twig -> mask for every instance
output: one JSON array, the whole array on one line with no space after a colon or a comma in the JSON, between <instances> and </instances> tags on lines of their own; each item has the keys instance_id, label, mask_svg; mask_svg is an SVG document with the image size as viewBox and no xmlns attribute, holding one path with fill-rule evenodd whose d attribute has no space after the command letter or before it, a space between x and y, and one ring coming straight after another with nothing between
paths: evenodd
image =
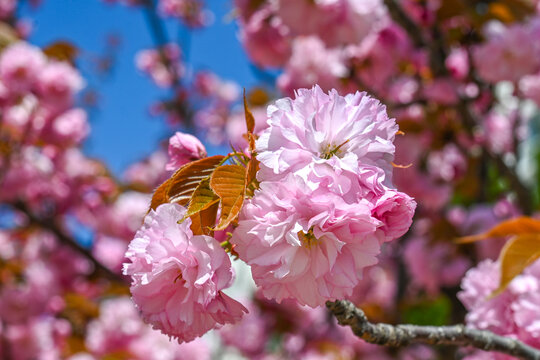
<instances>
[{"instance_id":1,"label":"twig","mask_svg":"<svg viewBox=\"0 0 540 360\"><path fill-rule=\"evenodd\" d=\"M488 331L468 328L463 325L441 326L422 326L405 324L393 325L381 323L377 324L370 323L362 310L355 307L351 302L343 300L332 302L327 302L326 306L334 315L341 326L350 326L355 335L370 343L393 347L400 347L415 343L422 343L434 345L446 345L471 346L486 351L497 351L524 359L540 360L540 350L527 345L517 340L500 336Z\"/></svg>"},{"instance_id":2,"label":"twig","mask_svg":"<svg viewBox=\"0 0 540 360\"><path fill-rule=\"evenodd\" d=\"M84 257L93 264L95 272L99 272L101 273L110 280L122 283L126 283L126 279L119 274L106 267L97 260L89 250L83 247L75 240L65 233L56 223L53 219L43 219L37 216L21 201L10 204L16 209L24 213L32 224L36 225L43 229L52 232L60 242L74 250Z\"/></svg>"}]
</instances>

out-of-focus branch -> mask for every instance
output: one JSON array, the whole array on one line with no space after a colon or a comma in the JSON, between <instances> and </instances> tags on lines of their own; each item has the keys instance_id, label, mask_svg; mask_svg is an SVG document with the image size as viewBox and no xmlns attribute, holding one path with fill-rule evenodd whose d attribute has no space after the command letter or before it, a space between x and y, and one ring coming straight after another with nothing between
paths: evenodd
<instances>
[{"instance_id":1,"label":"out-of-focus branch","mask_svg":"<svg viewBox=\"0 0 540 360\"><path fill-rule=\"evenodd\" d=\"M29 220L31 224L35 225L54 234L60 243L69 247L91 262L94 268L94 272L99 273L106 277L110 280L122 283L126 283L126 279L119 274L106 267L97 260L89 250L83 247L74 239L65 233L62 228L58 225L54 219L49 219L41 218L33 213L31 209L29 209L25 203L21 201L18 201L12 204L12 207L25 214Z\"/></svg>"},{"instance_id":2,"label":"out-of-focus branch","mask_svg":"<svg viewBox=\"0 0 540 360\"><path fill-rule=\"evenodd\" d=\"M485 149L486 157L490 159L502 176L508 179L512 188L515 192L521 209L525 215L531 214L533 210L533 198L531 195L530 191L519 178L515 170L507 165L499 155L492 153L489 149ZM472 134L474 127L479 123L477 118L472 112L468 103L465 99L460 99L457 108L463 123L470 134Z\"/></svg>"},{"instance_id":3,"label":"out-of-focus branch","mask_svg":"<svg viewBox=\"0 0 540 360\"><path fill-rule=\"evenodd\" d=\"M332 302L327 302L326 306L337 319L340 325L350 326L356 336L370 343L394 347L400 347L415 343L422 343L434 345L446 345L469 346L486 351L497 351L524 359L540 360L540 350L529 346L517 340L500 336L488 331L472 329L463 325L441 326L423 326L403 324L397 325L370 323L362 310L355 307L351 302L343 300Z\"/></svg>"},{"instance_id":4,"label":"out-of-focus branch","mask_svg":"<svg viewBox=\"0 0 540 360\"><path fill-rule=\"evenodd\" d=\"M384 0L384 4L385 4L393 20L404 28L413 41L416 47L421 47L427 45L421 30L417 25L407 14L403 9L397 2L396 0Z\"/></svg>"},{"instance_id":5,"label":"out-of-focus branch","mask_svg":"<svg viewBox=\"0 0 540 360\"><path fill-rule=\"evenodd\" d=\"M161 56L161 60L172 74L173 82L173 88L180 86L180 79L175 67L168 59L164 51L164 46L168 44L169 40L163 23L157 14L157 8L154 0L144 0L144 13L154 42Z\"/></svg>"},{"instance_id":6,"label":"out-of-focus branch","mask_svg":"<svg viewBox=\"0 0 540 360\"><path fill-rule=\"evenodd\" d=\"M177 94L181 92L182 88L182 84L180 76L175 65L170 61L165 52L164 46L170 42L164 25L157 13L157 8L155 0L143 0L144 12L151 35L160 54L161 60L171 74L172 76L172 88L174 93ZM184 120L184 125L188 128L192 128L192 118L190 108L186 101L176 98L174 105L174 109L180 118Z\"/></svg>"},{"instance_id":7,"label":"out-of-focus branch","mask_svg":"<svg viewBox=\"0 0 540 360\"><path fill-rule=\"evenodd\" d=\"M445 61L447 52L445 48L443 36L436 25L433 29L432 40L426 41L421 28L410 18L396 0L383 0L386 5L393 20L401 26L410 36L417 47L425 46L429 49L430 57L430 66L431 70L434 75L446 75ZM525 215L530 214L533 210L533 199L530 195L530 191L518 176L514 168L508 166L500 156L491 152L486 150L487 157L494 163L501 175L507 178L516 194L520 206ZM470 101L458 94L459 98L457 109L463 124L468 133L472 136L474 129L480 122L476 115L473 113L470 107Z\"/></svg>"}]
</instances>

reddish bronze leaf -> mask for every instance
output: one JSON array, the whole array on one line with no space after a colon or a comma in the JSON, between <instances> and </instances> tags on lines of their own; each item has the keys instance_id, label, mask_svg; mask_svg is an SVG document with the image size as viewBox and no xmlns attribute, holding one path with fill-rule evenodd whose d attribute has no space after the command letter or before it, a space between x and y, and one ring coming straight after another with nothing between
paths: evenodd
<instances>
[{"instance_id":1,"label":"reddish bronze leaf","mask_svg":"<svg viewBox=\"0 0 540 360\"><path fill-rule=\"evenodd\" d=\"M236 218L242 206L245 197L246 177L246 168L239 165L225 165L217 168L213 173L210 180L210 185L212 189L220 198L221 210L220 218L215 230L223 230Z\"/></svg>"},{"instance_id":2,"label":"reddish bronze leaf","mask_svg":"<svg viewBox=\"0 0 540 360\"><path fill-rule=\"evenodd\" d=\"M167 192L171 181L171 178L169 178L158 187L154 192L152 196L150 208L148 211L153 210L154 210L160 205L168 202Z\"/></svg>"},{"instance_id":3,"label":"reddish bronze leaf","mask_svg":"<svg viewBox=\"0 0 540 360\"><path fill-rule=\"evenodd\" d=\"M248 106L246 97L245 93L245 89L244 92L244 103L245 117L247 129L248 134L249 133L253 133L255 125L255 119Z\"/></svg>"},{"instance_id":4,"label":"reddish bronze leaf","mask_svg":"<svg viewBox=\"0 0 540 360\"><path fill-rule=\"evenodd\" d=\"M500 223L488 231L481 234L471 236L463 237L457 240L458 243L469 243L493 237L501 237L514 235L533 234L540 234L540 220L535 219L528 217L518 217Z\"/></svg>"},{"instance_id":5,"label":"reddish bronze leaf","mask_svg":"<svg viewBox=\"0 0 540 360\"><path fill-rule=\"evenodd\" d=\"M219 198L213 191L210 187L210 179L208 178L199 183L198 187L194 191L192 196L185 216L183 220L195 214L204 210L214 204L216 204L219 202Z\"/></svg>"},{"instance_id":6,"label":"reddish bronze leaf","mask_svg":"<svg viewBox=\"0 0 540 360\"><path fill-rule=\"evenodd\" d=\"M499 286L492 295L496 295L504 291L508 284L527 267L540 257L540 233L536 234L525 234L519 235L507 242L501 251L499 261L501 265L501 276Z\"/></svg>"},{"instance_id":7,"label":"reddish bronze leaf","mask_svg":"<svg viewBox=\"0 0 540 360\"><path fill-rule=\"evenodd\" d=\"M43 52L50 58L61 61L67 61L73 63L75 59L79 52L79 51L75 45L68 41L58 41L49 45L43 49Z\"/></svg>"},{"instance_id":8,"label":"reddish bronze leaf","mask_svg":"<svg viewBox=\"0 0 540 360\"><path fill-rule=\"evenodd\" d=\"M196 213L190 217L192 221L191 229L194 235L204 235L213 236L213 228L216 222L217 212L219 207L219 203L215 202L208 207L203 210Z\"/></svg>"},{"instance_id":9,"label":"reddish bronze leaf","mask_svg":"<svg viewBox=\"0 0 540 360\"><path fill-rule=\"evenodd\" d=\"M167 197L169 198L169 202L176 202L181 205L186 206L190 200L193 193L201 181L209 177L212 173L224 159L224 156L220 155L209 157L189 163L180 168L171 178L171 182L167 192Z\"/></svg>"},{"instance_id":10,"label":"reddish bronze leaf","mask_svg":"<svg viewBox=\"0 0 540 360\"><path fill-rule=\"evenodd\" d=\"M177 202L181 205L186 206L191 198L195 190L199 185L201 181L209 177L217 166L223 161L224 156L220 155L216 155L188 163L175 172L172 176L158 187L154 192L152 197L150 209L155 209L161 204L169 202Z\"/></svg>"}]
</instances>

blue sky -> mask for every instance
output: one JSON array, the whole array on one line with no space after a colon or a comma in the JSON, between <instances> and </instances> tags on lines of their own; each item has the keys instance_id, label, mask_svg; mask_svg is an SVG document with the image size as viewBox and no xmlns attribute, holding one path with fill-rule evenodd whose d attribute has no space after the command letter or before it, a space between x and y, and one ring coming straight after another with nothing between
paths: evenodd
<instances>
[{"instance_id":1,"label":"blue sky","mask_svg":"<svg viewBox=\"0 0 540 360\"><path fill-rule=\"evenodd\" d=\"M31 19L34 29L29 42L42 46L61 40L67 40L73 43L81 50L80 61L83 74L89 86L98 90L99 94L98 110L92 112L90 117L92 132L84 147L87 154L104 160L117 175L131 163L140 159L155 149L160 140L170 136L170 130L162 118L152 117L148 112L150 105L160 98L166 97L167 93L153 85L147 77L137 71L134 65L134 57L138 50L152 46L153 42L142 10L115 4L107 4L100 0L43 0L41 5L34 11L25 4L20 10L20 16ZM180 42L189 55L187 62L194 69L210 69L221 77L235 81L242 87L249 88L258 82L237 39L237 26L231 18L232 0L206 0L215 17L211 27L193 31L187 49L185 39L187 30L172 19L166 22L169 39ZM95 55L103 54L108 34L120 35L121 41L113 73L104 79L100 79L84 69Z\"/></svg>"}]
</instances>

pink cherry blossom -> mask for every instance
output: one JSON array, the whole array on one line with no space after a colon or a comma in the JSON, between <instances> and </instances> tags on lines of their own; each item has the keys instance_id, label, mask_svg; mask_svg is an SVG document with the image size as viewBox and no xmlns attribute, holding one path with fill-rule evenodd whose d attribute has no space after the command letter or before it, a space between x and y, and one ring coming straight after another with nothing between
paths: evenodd
<instances>
[{"instance_id":1,"label":"pink cherry blossom","mask_svg":"<svg viewBox=\"0 0 540 360\"><path fill-rule=\"evenodd\" d=\"M507 115L493 111L484 116L483 123L484 137L487 144L492 151L496 153L507 153L513 151L514 145L513 129L516 121L516 114L511 114Z\"/></svg>"},{"instance_id":2,"label":"pink cherry blossom","mask_svg":"<svg viewBox=\"0 0 540 360\"><path fill-rule=\"evenodd\" d=\"M523 96L534 101L540 107L540 73L538 73L534 75L528 75L522 78L519 83L519 89Z\"/></svg>"},{"instance_id":3,"label":"pink cherry blossom","mask_svg":"<svg viewBox=\"0 0 540 360\"><path fill-rule=\"evenodd\" d=\"M354 204L346 204L342 198L323 188L313 192L299 177L292 175L286 180L278 182L263 182L253 198L245 204L240 216L239 225L233 234L231 241L241 259L251 266L253 278L266 297L280 301L290 298L295 299L300 304L314 307L322 305L328 300L340 299L350 295L362 276L362 269L378 262L376 256L380 252L379 242L374 232L382 223L371 216L370 204L366 201Z\"/></svg>"},{"instance_id":4,"label":"pink cherry blossom","mask_svg":"<svg viewBox=\"0 0 540 360\"><path fill-rule=\"evenodd\" d=\"M56 142L62 144L77 144L84 140L90 132L90 128L87 121L87 114L83 109L75 108L67 111L54 119L50 129L51 142Z\"/></svg>"},{"instance_id":5,"label":"pink cherry blossom","mask_svg":"<svg viewBox=\"0 0 540 360\"><path fill-rule=\"evenodd\" d=\"M274 322L271 316L262 313L253 302L248 302L246 306L250 312L244 316L241 321L236 324L232 324L226 325L218 332L226 345L233 346L241 351L246 357L253 358L264 352L264 348L269 338L269 325ZM242 336L237 335L242 334Z\"/></svg>"},{"instance_id":6,"label":"pink cherry blossom","mask_svg":"<svg viewBox=\"0 0 540 360\"><path fill-rule=\"evenodd\" d=\"M443 180L448 182L456 180L462 177L467 169L467 163L464 156L454 144L448 144L441 150L431 152L428 158L427 165L429 173L436 179Z\"/></svg>"},{"instance_id":7,"label":"pink cherry blossom","mask_svg":"<svg viewBox=\"0 0 540 360\"><path fill-rule=\"evenodd\" d=\"M358 43L372 31L376 30L381 23L385 14L385 8L380 0L372 0L359 2L352 0L319 0L315 1L303 0L294 1L280 0L277 7L278 14L295 35L318 35L329 47L351 43Z\"/></svg>"},{"instance_id":8,"label":"pink cherry blossom","mask_svg":"<svg viewBox=\"0 0 540 360\"><path fill-rule=\"evenodd\" d=\"M178 359L195 360L210 360L210 352L205 340L197 339L189 343L181 344L172 341L166 336L152 329L142 321L132 301L127 296L104 300L100 305L100 316L88 323L85 344L88 350L99 358L106 358L119 353L128 353L133 360L174 360Z\"/></svg>"},{"instance_id":9,"label":"pink cherry blossom","mask_svg":"<svg viewBox=\"0 0 540 360\"><path fill-rule=\"evenodd\" d=\"M540 347L540 327L537 320L540 309L540 262L537 261L524 270L522 274L515 277L505 290L497 296L491 296L494 290L498 288L500 276L500 264L491 260L484 260L475 268L468 271L462 282L462 291L458 293L458 297L469 311L466 317L467 325L478 329L489 330L497 334L516 338L534 347Z\"/></svg>"},{"instance_id":10,"label":"pink cherry blossom","mask_svg":"<svg viewBox=\"0 0 540 360\"><path fill-rule=\"evenodd\" d=\"M537 41L539 32L535 31L534 24L522 24L520 23L506 27L497 23L492 23L486 29L488 40L474 49L473 54L473 60L479 75L483 79L492 83L505 80L513 81L517 81L523 76L535 73L540 69L540 45ZM530 44L530 46L523 46L523 44Z\"/></svg>"},{"instance_id":11,"label":"pink cherry blossom","mask_svg":"<svg viewBox=\"0 0 540 360\"><path fill-rule=\"evenodd\" d=\"M209 13L203 9L203 4L201 0L159 0L158 8L161 14L182 19L185 23L187 25L191 27L199 27L210 24L212 18L210 13Z\"/></svg>"},{"instance_id":12,"label":"pink cherry blossom","mask_svg":"<svg viewBox=\"0 0 540 360\"><path fill-rule=\"evenodd\" d=\"M166 180L170 173L171 172L164 170L168 159L166 154L162 151L156 151L147 158L140 162L132 164L126 171L124 175L125 179L130 182L139 185L145 186L150 190L156 188L161 183Z\"/></svg>"},{"instance_id":13,"label":"pink cherry blossom","mask_svg":"<svg viewBox=\"0 0 540 360\"><path fill-rule=\"evenodd\" d=\"M386 184L390 184L394 151L393 139L397 131L395 120L388 117L385 107L377 100L372 98L365 93L358 92L341 97L335 89L326 94L318 85L310 89L297 90L295 99L283 98L268 107L269 128L263 131L256 143L258 158L261 162L260 181L276 180L292 172L298 172L314 163L337 171L341 169L358 173L361 166L374 166L384 171L381 177Z\"/></svg>"},{"instance_id":14,"label":"pink cherry blossom","mask_svg":"<svg viewBox=\"0 0 540 360\"><path fill-rule=\"evenodd\" d=\"M470 265L470 263L466 258L455 253L455 249L447 243L442 242L430 244L427 239L421 236L415 236L406 243L404 250L404 260L411 278L411 288L418 290L424 290L430 295L437 295L442 287L449 287L457 285Z\"/></svg>"},{"instance_id":15,"label":"pink cherry blossom","mask_svg":"<svg viewBox=\"0 0 540 360\"><path fill-rule=\"evenodd\" d=\"M293 95L296 89L306 87L310 87L316 84L327 91L333 88L338 88L340 84L339 79L347 76L348 72L343 59L342 52L338 49L327 49L324 44L318 37L312 36L306 37L296 37L292 46L292 55L285 67L284 73L278 78L277 83L278 88L287 95Z\"/></svg>"},{"instance_id":16,"label":"pink cherry blossom","mask_svg":"<svg viewBox=\"0 0 540 360\"><path fill-rule=\"evenodd\" d=\"M168 149L169 161L166 165L166 170L176 170L186 163L206 157L207 154L204 146L195 136L186 133L176 132L169 140L169 145Z\"/></svg>"},{"instance_id":17,"label":"pink cherry blossom","mask_svg":"<svg viewBox=\"0 0 540 360\"><path fill-rule=\"evenodd\" d=\"M37 78L37 89L42 99L48 104L56 108L64 109L72 104L74 95L84 87L84 81L80 75L72 66L65 62L60 62L52 61L47 64L39 74Z\"/></svg>"},{"instance_id":18,"label":"pink cherry blossom","mask_svg":"<svg viewBox=\"0 0 540 360\"><path fill-rule=\"evenodd\" d=\"M460 80L464 79L468 75L470 66L469 64L469 60L467 51L463 48L454 48L450 53L445 61L445 64L451 75L455 78Z\"/></svg>"},{"instance_id":19,"label":"pink cherry blossom","mask_svg":"<svg viewBox=\"0 0 540 360\"><path fill-rule=\"evenodd\" d=\"M46 58L39 48L23 42L18 42L11 45L4 50L0 58L0 78L4 85L14 92L21 93L29 90L35 85L38 75L46 64Z\"/></svg>"},{"instance_id":20,"label":"pink cherry blossom","mask_svg":"<svg viewBox=\"0 0 540 360\"><path fill-rule=\"evenodd\" d=\"M178 204L163 204L148 214L142 227L136 234L129 246L126 256L131 262L124 265L124 274L132 276L131 291L133 298L145 321L169 336L177 338L179 342L190 341L212 329L224 324L237 322L247 310L240 304L221 291L231 285L233 278L230 260L217 241L211 237L200 235L194 236L190 228L191 222L189 218L180 224L177 222L184 217L186 210Z\"/></svg>"},{"instance_id":21,"label":"pink cherry blossom","mask_svg":"<svg viewBox=\"0 0 540 360\"><path fill-rule=\"evenodd\" d=\"M381 221L383 225L380 229L384 235L385 241L391 241L400 237L406 233L411 225L414 212L417 204L407 195L403 193L394 190L388 189L384 193L376 202L372 211L373 217Z\"/></svg>"},{"instance_id":22,"label":"pink cherry blossom","mask_svg":"<svg viewBox=\"0 0 540 360\"><path fill-rule=\"evenodd\" d=\"M0 18L3 19L7 19L12 15L15 10L17 6L17 0L0 0Z\"/></svg>"},{"instance_id":23,"label":"pink cherry blossom","mask_svg":"<svg viewBox=\"0 0 540 360\"><path fill-rule=\"evenodd\" d=\"M240 38L249 56L256 65L263 67L279 67L285 64L291 54L291 43L289 38L287 38L289 32L287 27L283 24L280 18L273 15L269 9L263 9L256 12L245 26L241 27Z\"/></svg>"},{"instance_id":24,"label":"pink cherry blossom","mask_svg":"<svg viewBox=\"0 0 540 360\"><path fill-rule=\"evenodd\" d=\"M160 50L152 49L141 50L137 55L135 60L137 68L146 73L149 74L153 81L160 87L168 87L172 85L176 77L183 75L184 67L180 62L181 58L181 50L176 44L172 43L164 46Z\"/></svg>"}]
</instances>

